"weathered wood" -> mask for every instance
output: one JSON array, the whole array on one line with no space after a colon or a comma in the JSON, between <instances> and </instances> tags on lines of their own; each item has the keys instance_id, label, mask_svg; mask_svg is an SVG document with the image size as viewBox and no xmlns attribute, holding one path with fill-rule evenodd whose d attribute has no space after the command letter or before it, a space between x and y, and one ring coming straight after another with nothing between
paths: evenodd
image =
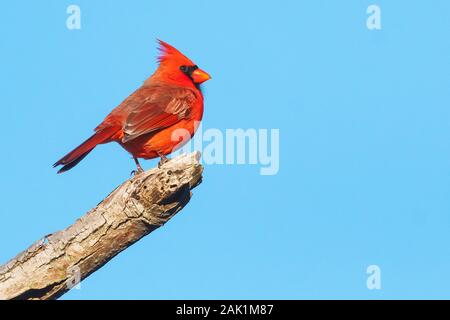
<instances>
[{"instance_id":1,"label":"weathered wood","mask_svg":"<svg viewBox=\"0 0 450 320\"><path fill-rule=\"evenodd\" d=\"M200 154L196 152L188 155L182 155L169 161L159 168L155 168L131 178L116 189L96 207L79 219L74 224L63 230L50 235L36 242L0 268L0 299L56 299L68 291L78 275L82 280L100 268L117 254L165 223L187 204L191 196L190 190L200 183L203 169L199 162Z\"/></svg>"}]
</instances>

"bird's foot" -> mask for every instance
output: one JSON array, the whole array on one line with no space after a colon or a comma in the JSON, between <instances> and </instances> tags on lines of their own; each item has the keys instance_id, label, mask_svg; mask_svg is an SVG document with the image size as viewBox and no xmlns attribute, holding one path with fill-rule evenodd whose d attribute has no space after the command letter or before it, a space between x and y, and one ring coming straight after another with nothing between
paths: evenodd
<instances>
[{"instance_id":1,"label":"bird's foot","mask_svg":"<svg viewBox=\"0 0 450 320\"><path fill-rule=\"evenodd\" d=\"M134 170L131 172L131 176L135 176L140 174L144 172L144 170L141 166L137 158L134 158L134 159L136 166L136 170Z\"/></svg>"},{"instance_id":2,"label":"bird's foot","mask_svg":"<svg viewBox=\"0 0 450 320\"><path fill-rule=\"evenodd\" d=\"M136 170L132 170L130 174L130 176L136 176L143 173L145 171L142 168L142 167L138 168Z\"/></svg>"},{"instance_id":3,"label":"bird's foot","mask_svg":"<svg viewBox=\"0 0 450 320\"><path fill-rule=\"evenodd\" d=\"M161 154L158 155L161 157L161 158L158 164L158 168L161 168L164 164L168 162L169 160L165 155Z\"/></svg>"}]
</instances>

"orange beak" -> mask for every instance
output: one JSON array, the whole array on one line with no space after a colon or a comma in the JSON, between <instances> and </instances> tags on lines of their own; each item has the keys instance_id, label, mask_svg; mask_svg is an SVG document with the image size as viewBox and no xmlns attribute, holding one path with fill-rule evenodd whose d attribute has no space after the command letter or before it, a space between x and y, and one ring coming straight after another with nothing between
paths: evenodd
<instances>
[{"instance_id":1,"label":"orange beak","mask_svg":"<svg viewBox=\"0 0 450 320\"><path fill-rule=\"evenodd\" d=\"M191 76L194 82L198 84L200 84L212 78L211 77L209 74L199 68L194 71L193 72Z\"/></svg>"}]
</instances>

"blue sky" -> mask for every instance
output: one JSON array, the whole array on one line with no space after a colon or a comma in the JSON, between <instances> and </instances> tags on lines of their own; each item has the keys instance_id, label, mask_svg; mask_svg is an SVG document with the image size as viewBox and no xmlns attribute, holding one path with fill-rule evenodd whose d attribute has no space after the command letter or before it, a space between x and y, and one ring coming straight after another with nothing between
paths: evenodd
<instances>
[{"instance_id":1,"label":"blue sky","mask_svg":"<svg viewBox=\"0 0 450 320\"><path fill-rule=\"evenodd\" d=\"M1 184L0 264L46 234L66 227L105 197L114 188L128 177L134 165L128 154L116 144L100 146L72 171L59 176L50 165L88 136L105 115L143 82L155 70L156 37L175 45L214 77L204 85L205 103L204 128L278 128L280 132L280 171L274 176L260 176L257 165L217 165L205 167L204 180L185 209L162 228L135 244L82 283L82 288L65 294L65 299L278 298L449 298L450 238L450 42L450 1L331 1L120 1L21 1L4 2L0 22L0 79L3 121ZM370 32L366 27L368 5L379 4L382 14L382 30ZM72 3L81 6L81 30L66 29L66 7ZM366 267L375 264L381 268L382 290L366 289ZM153 167L157 161L145 161L144 168Z\"/></svg>"}]
</instances>

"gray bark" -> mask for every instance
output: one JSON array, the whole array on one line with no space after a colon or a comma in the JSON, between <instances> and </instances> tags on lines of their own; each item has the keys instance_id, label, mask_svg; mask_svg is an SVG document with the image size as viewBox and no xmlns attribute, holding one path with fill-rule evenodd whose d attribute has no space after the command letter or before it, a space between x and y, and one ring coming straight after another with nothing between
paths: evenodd
<instances>
[{"instance_id":1,"label":"gray bark","mask_svg":"<svg viewBox=\"0 0 450 320\"><path fill-rule=\"evenodd\" d=\"M0 299L57 299L77 283L78 278L82 280L101 267L116 255L143 237L167 222L189 202L191 195L190 191L201 182L203 168L199 162L200 154L195 152L187 155L182 155L169 161L159 168L155 168L135 176L118 187L100 203L69 227L45 237L32 245L0 268Z\"/></svg>"}]
</instances>

